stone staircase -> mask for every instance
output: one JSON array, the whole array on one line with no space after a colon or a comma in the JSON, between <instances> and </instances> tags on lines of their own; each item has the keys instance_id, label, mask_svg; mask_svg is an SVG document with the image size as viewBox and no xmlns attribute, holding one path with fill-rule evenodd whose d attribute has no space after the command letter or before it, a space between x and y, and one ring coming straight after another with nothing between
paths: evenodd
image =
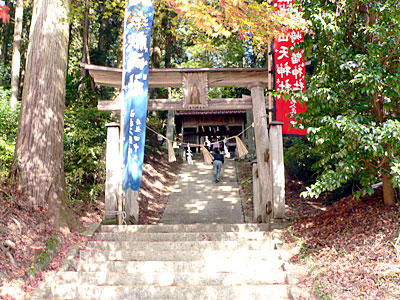
<instances>
[{"instance_id":1,"label":"stone staircase","mask_svg":"<svg viewBox=\"0 0 400 300\"><path fill-rule=\"evenodd\" d=\"M283 260L276 249L276 241L266 225L256 224L181 224L175 225L101 226L84 248L80 250L79 258L69 270L59 273L57 279L53 282L46 299L136 299L140 300L151 299L197 300L204 299L290 299L291 297Z\"/></svg>"}]
</instances>

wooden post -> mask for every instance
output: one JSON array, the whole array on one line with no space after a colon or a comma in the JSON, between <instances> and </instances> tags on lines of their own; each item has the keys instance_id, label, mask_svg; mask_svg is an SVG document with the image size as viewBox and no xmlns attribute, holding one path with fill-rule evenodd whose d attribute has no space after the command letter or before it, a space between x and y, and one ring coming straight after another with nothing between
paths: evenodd
<instances>
[{"instance_id":1,"label":"wooden post","mask_svg":"<svg viewBox=\"0 0 400 300\"><path fill-rule=\"evenodd\" d=\"M270 151L271 173L272 184L273 204L273 216L278 219L285 217L285 185L284 162L283 149L282 126L285 123L274 121L270 123L269 133L270 137Z\"/></svg>"},{"instance_id":2,"label":"wooden post","mask_svg":"<svg viewBox=\"0 0 400 300\"><path fill-rule=\"evenodd\" d=\"M257 217L261 217L260 210L260 189L257 164L255 161L252 166L254 167L252 168L253 180L253 221L257 221Z\"/></svg>"},{"instance_id":3,"label":"wooden post","mask_svg":"<svg viewBox=\"0 0 400 300\"><path fill-rule=\"evenodd\" d=\"M268 48L267 62L268 74L268 91L272 91L274 88L274 73L273 54L273 50L272 43L269 43ZM268 94L267 100L268 98L269 118L269 122L273 122L273 98L271 94Z\"/></svg>"},{"instance_id":4,"label":"wooden post","mask_svg":"<svg viewBox=\"0 0 400 300\"><path fill-rule=\"evenodd\" d=\"M270 175L269 156L269 137L267 123L267 117L264 92L264 84L256 82L250 86L252 99L255 130L256 152L261 194L259 215L254 217L264 223L269 221L272 210L272 196Z\"/></svg>"},{"instance_id":5,"label":"wooden post","mask_svg":"<svg viewBox=\"0 0 400 300\"><path fill-rule=\"evenodd\" d=\"M121 180L120 152L120 129L119 124L114 122L106 125L107 129L106 156L106 173L105 196L105 218L109 218L110 216L114 215L117 210L117 205Z\"/></svg>"},{"instance_id":6,"label":"wooden post","mask_svg":"<svg viewBox=\"0 0 400 300\"><path fill-rule=\"evenodd\" d=\"M197 138L196 137L196 142L199 146L200 142L199 129L199 125L197 120L196 130L196 134ZM199 147L195 147L195 153L201 152L200 151Z\"/></svg>"},{"instance_id":7,"label":"wooden post","mask_svg":"<svg viewBox=\"0 0 400 300\"><path fill-rule=\"evenodd\" d=\"M253 158L256 152L255 148L254 129L253 127L250 127L245 134L249 153ZM252 111L246 111L246 128L252 124L254 119Z\"/></svg>"},{"instance_id":8,"label":"wooden post","mask_svg":"<svg viewBox=\"0 0 400 300\"><path fill-rule=\"evenodd\" d=\"M138 224L139 218L139 202L138 204L139 196L139 192L128 189L126 192L125 196L125 200L124 211L126 214L126 221L128 225L131 224Z\"/></svg>"},{"instance_id":9,"label":"wooden post","mask_svg":"<svg viewBox=\"0 0 400 300\"><path fill-rule=\"evenodd\" d=\"M169 110L168 113L167 128L166 137L171 141L175 140L174 139L175 121L175 111L171 110ZM168 150L168 144L167 142L166 147Z\"/></svg>"},{"instance_id":10,"label":"wooden post","mask_svg":"<svg viewBox=\"0 0 400 300\"><path fill-rule=\"evenodd\" d=\"M124 127L125 121L124 122L126 112L124 108L124 93L120 94L122 97L120 103L121 107L120 122L120 157L119 166L121 169L121 182L119 188L118 202L117 206L118 210L118 225L122 225L123 223L123 200L125 196L124 194L123 187L123 165L124 147L125 135L124 131Z\"/></svg>"}]
</instances>

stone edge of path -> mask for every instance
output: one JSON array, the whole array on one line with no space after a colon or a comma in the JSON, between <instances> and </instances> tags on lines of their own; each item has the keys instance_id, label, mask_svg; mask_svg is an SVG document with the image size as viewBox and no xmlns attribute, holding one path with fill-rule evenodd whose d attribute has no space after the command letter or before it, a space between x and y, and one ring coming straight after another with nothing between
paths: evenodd
<instances>
[{"instance_id":1,"label":"stone edge of path","mask_svg":"<svg viewBox=\"0 0 400 300\"><path fill-rule=\"evenodd\" d=\"M51 288L50 282L46 280L36 289L28 295L27 294L27 299L45 299L50 296ZM61 272L66 271L73 263L74 258L79 254L79 250L82 245L81 243L75 245L68 248L68 254L63 260L62 266L60 268L57 272L57 274ZM92 237L97 230L98 230L101 225L100 223L90 223L86 229L80 235L87 237Z\"/></svg>"},{"instance_id":2,"label":"stone edge of path","mask_svg":"<svg viewBox=\"0 0 400 300\"><path fill-rule=\"evenodd\" d=\"M287 280L288 288L290 299L298 300L305 299L313 299L312 295L306 289L298 287L300 280L305 277L310 275L310 271L306 265L297 265L290 262L290 258L294 255L299 254L300 248L297 246L288 247L288 245L281 239L282 233L288 226L290 226L291 222L287 220L273 220L270 225L273 233L272 237L277 251L279 251L281 257L284 262L284 270L287 275Z\"/></svg>"}]
</instances>

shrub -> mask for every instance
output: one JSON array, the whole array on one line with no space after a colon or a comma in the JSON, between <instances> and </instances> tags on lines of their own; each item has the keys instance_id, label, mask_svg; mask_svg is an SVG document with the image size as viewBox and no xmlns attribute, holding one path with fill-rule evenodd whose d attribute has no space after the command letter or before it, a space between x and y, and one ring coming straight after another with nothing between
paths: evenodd
<instances>
[{"instance_id":1,"label":"shrub","mask_svg":"<svg viewBox=\"0 0 400 300\"><path fill-rule=\"evenodd\" d=\"M284 148L285 170L290 177L300 181L305 185L309 185L315 181L325 170L325 166L319 164L321 156L306 138L296 137L288 137L284 139ZM327 203L332 203L339 200L344 197L359 189L360 183L359 184L360 179L356 176L353 177L341 186L330 191L326 191L323 195Z\"/></svg>"},{"instance_id":2,"label":"shrub","mask_svg":"<svg viewBox=\"0 0 400 300\"><path fill-rule=\"evenodd\" d=\"M318 160L318 155L312 148L305 138L298 137L288 137L284 139L284 152L285 170L289 176L296 179L308 184L315 180L316 176L320 171L315 168L315 164Z\"/></svg>"},{"instance_id":3,"label":"shrub","mask_svg":"<svg viewBox=\"0 0 400 300\"><path fill-rule=\"evenodd\" d=\"M16 140L16 135L18 124L18 111L12 111L9 106L8 102L11 91L3 87L0 87L0 178L8 175L8 171L11 164L13 160L15 144Z\"/></svg>"},{"instance_id":4,"label":"shrub","mask_svg":"<svg viewBox=\"0 0 400 300\"><path fill-rule=\"evenodd\" d=\"M79 94L76 94L77 98L70 102L69 106L66 107L65 118L64 160L65 166L65 174L67 186L67 190L71 199L75 201L93 201L103 194L104 190L105 174L105 161L106 125L110 120L110 114L98 111L93 105L96 95L92 92L84 91Z\"/></svg>"}]
</instances>

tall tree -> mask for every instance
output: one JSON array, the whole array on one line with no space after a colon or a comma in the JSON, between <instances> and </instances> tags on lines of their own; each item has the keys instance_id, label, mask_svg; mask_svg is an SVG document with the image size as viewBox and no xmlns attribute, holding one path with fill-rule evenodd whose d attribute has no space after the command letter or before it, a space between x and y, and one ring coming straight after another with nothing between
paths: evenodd
<instances>
[{"instance_id":1,"label":"tall tree","mask_svg":"<svg viewBox=\"0 0 400 300\"><path fill-rule=\"evenodd\" d=\"M68 54L69 26L68 16L70 4L69 0L35 0L34 3L26 65L22 103L18 128L14 164L20 189L26 194L33 205L41 207L48 205L49 213L56 228L64 227L69 222L65 204L67 197L65 189L63 154L64 136L64 108L66 77Z\"/></svg>"},{"instance_id":2,"label":"tall tree","mask_svg":"<svg viewBox=\"0 0 400 300\"><path fill-rule=\"evenodd\" d=\"M333 2L302 0L305 15L312 23L312 30L314 34L307 37L306 42L313 51L313 60L316 67L313 75L309 79L306 93L308 109L301 118L309 127L309 136L314 148L321 156L318 166L323 171L316 181L303 195L310 196L317 196L324 191L331 191L352 180L358 182L364 193L373 194L372 184L382 180L385 205L391 205L395 202L393 187L400 184L400 90L399 86L400 70L400 17L397 0L381 0L377 1L357 0L335 1Z\"/></svg>"},{"instance_id":3,"label":"tall tree","mask_svg":"<svg viewBox=\"0 0 400 300\"><path fill-rule=\"evenodd\" d=\"M91 63L90 59L89 46L89 5L86 0L85 2L84 15L83 14L81 27L82 27L81 33L82 37L82 56L81 61L84 63L90 64ZM86 84L84 81L85 77L89 76L88 75L88 71L84 68L81 68L81 74L80 79L79 90L81 90L86 88ZM92 79L91 81L91 86L93 90L94 86Z\"/></svg>"},{"instance_id":4,"label":"tall tree","mask_svg":"<svg viewBox=\"0 0 400 300\"><path fill-rule=\"evenodd\" d=\"M257 56L263 56L266 51L273 37L282 34L282 28L301 29L306 29L306 24L302 16L295 8L290 10L282 11L275 11L273 6L268 1L246 0L242 1L234 0L200 0L196 1L178 0L155 0L158 2L163 2L174 8L179 17L190 23L200 31L212 37L229 37L233 34L236 34L242 38L251 41Z\"/></svg>"},{"instance_id":5,"label":"tall tree","mask_svg":"<svg viewBox=\"0 0 400 300\"><path fill-rule=\"evenodd\" d=\"M16 110L19 91L20 76L21 56L21 43L22 35L23 15L23 11L24 7L23 0L17 0L15 12L14 35L13 50L11 72L11 88L12 90L10 98L10 105L11 109Z\"/></svg>"},{"instance_id":6,"label":"tall tree","mask_svg":"<svg viewBox=\"0 0 400 300\"><path fill-rule=\"evenodd\" d=\"M119 13L119 9L116 9L116 13L109 13L115 8L111 8L107 5L97 4L94 9L98 18L96 23L98 24L97 37L97 47L91 50L92 63L100 65L110 65L115 66L117 61L116 50L119 45L118 42L118 37L122 29L123 25L123 19Z\"/></svg>"}]
</instances>

